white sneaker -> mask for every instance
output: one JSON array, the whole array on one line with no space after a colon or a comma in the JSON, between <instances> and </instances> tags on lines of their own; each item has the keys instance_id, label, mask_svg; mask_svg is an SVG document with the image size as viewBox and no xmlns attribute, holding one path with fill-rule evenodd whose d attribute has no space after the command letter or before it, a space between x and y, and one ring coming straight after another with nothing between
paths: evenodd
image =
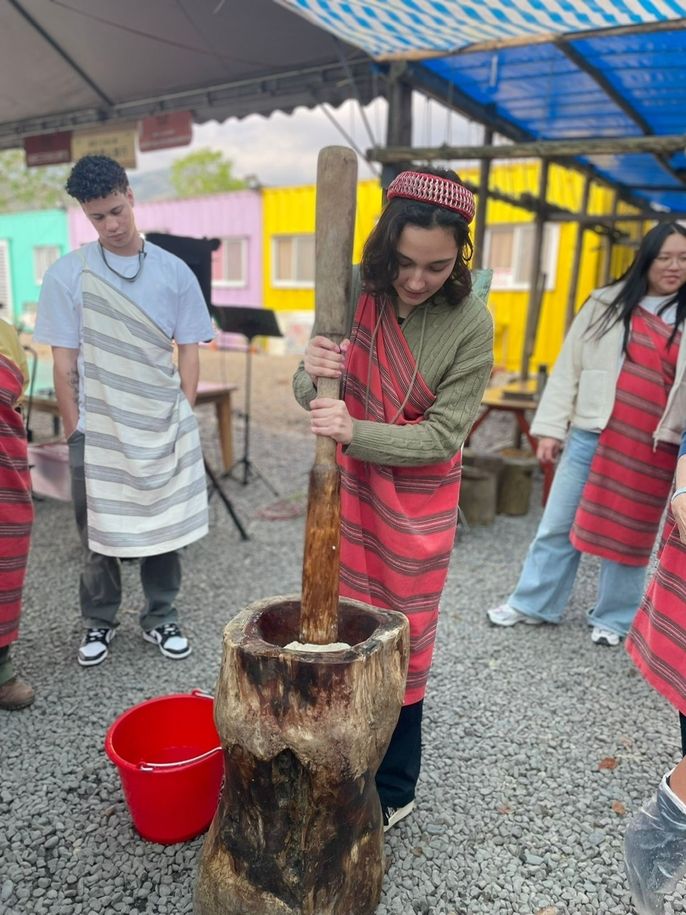
<instances>
[{"instance_id":1,"label":"white sneaker","mask_svg":"<svg viewBox=\"0 0 686 915\"><path fill-rule=\"evenodd\" d=\"M415 808L415 801L413 800L407 804L398 808L382 805L383 825L384 832L386 832L400 821L409 815Z\"/></svg>"},{"instance_id":2,"label":"white sneaker","mask_svg":"<svg viewBox=\"0 0 686 915\"><path fill-rule=\"evenodd\" d=\"M158 645L160 651L165 657L173 659L182 659L188 656L191 652L191 648L186 637L185 637L176 623L166 623L156 628L149 630L143 632L143 638L147 641L152 643Z\"/></svg>"},{"instance_id":3,"label":"white sneaker","mask_svg":"<svg viewBox=\"0 0 686 915\"><path fill-rule=\"evenodd\" d=\"M487 612L488 618L493 625L504 627L510 627L518 623L530 625L540 625L543 621L539 619L529 616L518 611L506 603L495 608L489 609Z\"/></svg>"},{"instance_id":4,"label":"white sneaker","mask_svg":"<svg viewBox=\"0 0 686 915\"><path fill-rule=\"evenodd\" d=\"M88 628L79 648L78 657L78 661L81 666L94 666L103 662L108 655L108 646L115 634L116 629L105 627L92 627Z\"/></svg>"},{"instance_id":5,"label":"white sneaker","mask_svg":"<svg viewBox=\"0 0 686 915\"><path fill-rule=\"evenodd\" d=\"M620 637L616 632L599 626L594 626L591 633L591 638L593 643L599 645L604 645L610 647L615 647L619 645Z\"/></svg>"}]
</instances>

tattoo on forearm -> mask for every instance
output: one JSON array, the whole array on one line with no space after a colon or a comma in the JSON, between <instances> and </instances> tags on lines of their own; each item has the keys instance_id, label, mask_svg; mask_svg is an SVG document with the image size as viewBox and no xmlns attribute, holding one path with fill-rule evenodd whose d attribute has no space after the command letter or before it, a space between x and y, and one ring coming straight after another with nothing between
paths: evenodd
<instances>
[{"instance_id":1,"label":"tattoo on forearm","mask_svg":"<svg viewBox=\"0 0 686 915\"><path fill-rule=\"evenodd\" d=\"M78 369L74 368L69 371L68 378L68 382L73 391L73 395L74 403L78 405L79 399L79 380Z\"/></svg>"}]
</instances>

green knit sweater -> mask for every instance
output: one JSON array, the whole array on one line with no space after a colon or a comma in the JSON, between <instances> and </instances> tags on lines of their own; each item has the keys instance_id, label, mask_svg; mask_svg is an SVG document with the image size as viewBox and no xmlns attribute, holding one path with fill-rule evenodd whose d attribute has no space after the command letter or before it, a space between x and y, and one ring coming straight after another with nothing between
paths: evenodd
<instances>
[{"instance_id":1,"label":"green knit sweater","mask_svg":"<svg viewBox=\"0 0 686 915\"><path fill-rule=\"evenodd\" d=\"M476 416L493 364L493 323L485 303L491 283L492 271L478 271L473 274L473 288L471 294L457 306L449 306L439 295L414 308L401 327L422 377L437 397L420 424L397 425L365 420L353 420L353 436L345 451L352 458L379 464L417 466L436 463L453 457L462 446ZM298 401L306 410L317 392L302 362L293 378L293 390ZM346 318L349 337L360 288L359 275L356 269L353 280L353 291ZM424 338L419 351L424 310L426 314ZM316 317L312 335L318 334Z\"/></svg>"}]
</instances>

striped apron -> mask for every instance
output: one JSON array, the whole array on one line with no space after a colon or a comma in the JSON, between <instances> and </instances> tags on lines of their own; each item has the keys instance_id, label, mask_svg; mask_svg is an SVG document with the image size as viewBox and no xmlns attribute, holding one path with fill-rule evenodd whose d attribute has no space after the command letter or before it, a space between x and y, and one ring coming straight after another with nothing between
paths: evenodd
<instances>
[{"instance_id":1,"label":"striped apron","mask_svg":"<svg viewBox=\"0 0 686 915\"><path fill-rule=\"evenodd\" d=\"M22 592L28 555L33 514L30 477L27 458L26 434L22 418L14 407L22 394L24 379L16 363L0 353L0 647L4 647L17 640L18 634Z\"/></svg>"},{"instance_id":2,"label":"striped apron","mask_svg":"<svg viewBox=\"0 0 686 915\"><path fill-rule=\"evenodd\" d=\"M681 542L678 528L670 512L666 521L662 547L656 571L649 584L626 641L626 648L631 658L647 681L686 717L686 545Z\"/></svg>"},{"instance_id":3,"label":"striped apron","mask_svg":"<svg viewBox=\"0 0 686 915\"><path fill-rule=\"evenodd\" d=\"M180 378L172 360L173 342L133 301L87 268L82 271L85 414L85 478L87 499L89 547L97 553L121 557L141 557L166 553L180 548L204 536L209 529L205 473L196 418L180 386Z\"/></svg>"},{"instance_id":4,"label":"striped apron","mask_svg":"<svg viewBox=\"0 0 686 915\"><path fill-rule=\"evenodd\" d=\"M669 345L672 326L640 307L634 312L626 357L618 379L614 407L607 427L602 431L569 539L576 549L627 565L644 566L648 563L672 483L679 447L671 443L653 443L653 434L664 411L674 378L680 335Z\"/></svg>"},{"instance_id":5,"label":"striped apron","mask_svg":"<svg viewBox=\"0 0 686 915\"><path fill-rule=\"evenodd\" d=\"M444 586L455 535L461 468L461 454L437 464L415 467L381 465L349 458L339 447L339 462L341 469L341 596L359 600L379 608L401 611L410 622L410 659L404 705L416 703L424 697L434 649L440 597ZM415 369L415 360L391 308L381 306L373 296L363 294L358 302L347 360L343 399L352 418L401 425L420 422L436 397Z\"/></svg>"}]
</instances>

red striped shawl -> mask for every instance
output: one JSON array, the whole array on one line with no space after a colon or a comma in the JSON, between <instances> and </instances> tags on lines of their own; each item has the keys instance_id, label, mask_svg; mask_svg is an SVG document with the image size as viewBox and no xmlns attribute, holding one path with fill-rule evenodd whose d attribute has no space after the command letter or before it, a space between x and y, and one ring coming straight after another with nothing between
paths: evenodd
<instances>
[{"instance_id":1,"label":"red striped shawl","mask_svg":"<svg viewBox=\"0 0 686 915\"><path fill-rule=\"evenodd\" d=\"M628 565L641 566L648 563L673 478L678 450L676 445L665 443L654 445L652 435L665 408L674 377L680 334L669 344L672 327L656 316L639 307L634 314L626 356L617 383L615 404L607 427L602 431L570 536L573 546L578 550Z\"/></svg>"},{"instance_id":2,"label":"red striped shawl","mask_svg":"<svg viewBox=\"0 0 686 915\"><path fill-rule=\"evenodd\" d=\"M379 608L402 611L409 619L411 646L405 705L420 701L424 696L433 654L441 593L445 583L455 533L460 480L460 453L446 461L423 466L404 467L383 465L351 459L339 448L341 472L341 595L360 600ZM352 418L401 425L420 423L436 397L416 370L415 361L390 305L381 306L371 295L362 294L358 303L346 365L344 400Z\"/></svg>"},{"instance_id":3,"label":"red striped shawl","mask_svg":"<svg viewBox=\"0 0 686 915\"><path fill-rule=\"evenodd\" d=\"M23 377L16 364L0 353L0 648L8 645L17 639L23 586L28 554L33 513L24 424L15 407L23 389Z\"/></svg>"}]
</instances>

